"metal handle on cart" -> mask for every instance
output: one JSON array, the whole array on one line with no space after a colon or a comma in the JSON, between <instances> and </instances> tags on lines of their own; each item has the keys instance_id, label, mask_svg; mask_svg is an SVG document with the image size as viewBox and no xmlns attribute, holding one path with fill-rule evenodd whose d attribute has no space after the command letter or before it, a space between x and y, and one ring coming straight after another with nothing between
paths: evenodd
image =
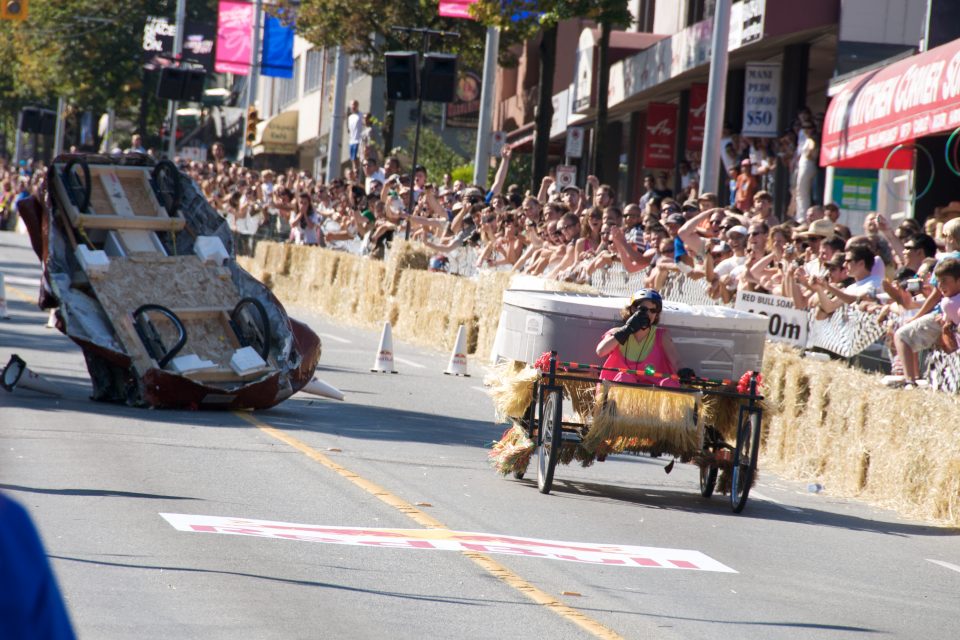
<instances>
[{"instance_id":1,"label":"metal handle on cart","mask_svg":"<svg viewBox=\"0 0 960 640\"><path fill-rule=\"evenodd\" d=\"M159 368L163 369L185 345L187 340L186 330L180 319L169 309L161 305L153 304L144 304L133 313L134 327L150 357L157 361ZM166 351L159 334L154 326L144 314L149 311L155 311L163 315L172 322L178 333L178 338L174 346Z\"/></svg>"}]
</instances>

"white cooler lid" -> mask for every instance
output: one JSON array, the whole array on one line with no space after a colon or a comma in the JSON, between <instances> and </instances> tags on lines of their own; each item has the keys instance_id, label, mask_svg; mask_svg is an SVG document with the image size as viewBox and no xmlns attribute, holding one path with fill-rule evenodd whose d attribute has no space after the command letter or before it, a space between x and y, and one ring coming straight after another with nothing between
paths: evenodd
<instances>
[{"instance_id":1,"label":"white cooler lid","mask_svg":"<svg viewBox=\"0 0 960 640\"><path fill-rule=\"evenodd\" d=\"M534 311L603 320L614 320L618 318L617 312L628 304L630 298L577 293L511 289L504 292L503 304ZM692 328L767 333L768 319L763 316L718 305L690 305L678 302L664 301L663 324L669 327L687 327Z\"/></svg>"}]
</instances>

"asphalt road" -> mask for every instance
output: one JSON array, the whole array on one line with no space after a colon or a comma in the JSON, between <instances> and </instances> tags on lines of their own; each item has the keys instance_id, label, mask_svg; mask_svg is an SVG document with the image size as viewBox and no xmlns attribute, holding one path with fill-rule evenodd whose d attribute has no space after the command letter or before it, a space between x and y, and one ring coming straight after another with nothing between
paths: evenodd
<instances>
[{"instance_id":1,"label":"asphalt road","mask_svg":"<svg viewBox=\"0 0 960 640\"><path fill-rule=\"evenodd\" d=\"M299 395L271 410L253 414L143 410L93 402L80 350L56 331L44 328L45 315L32 304L40 271L24 237L3 233L0 237L0 271L6 275L11 320L0 321L0 361L16 351L37 372L62 386L61 399L22 390L0 393L0 489L27 506L40 530L76 628L81 638L489 638L522 637L580 638L956 638L960 593L960 542L955 531L926 526L850 501L806 492L806 486L763 473L744 513L732 515L725 497L700 498L695 467L680 464L667 476L662 459L618 455L588 468L560 466L552 495L538 494L533 466L524 481L498 477L486 463L487 446L504 428L492 423L492 405L484 393L479 362L470 361L470 378L442 376L448 355L396 342L398 375L371 374L379 334L294 310L293 315L309 322L325 341L318 375L346 393L345 403ZM480 552L339 544L369 528L474 532L569 542L695 551L734 571L615 566L555 560L539 554L503 555L503 546L487 546ZM250 535L177 530L162 514L235 518L233 526L216 530ZM253 520L312 525L313 540L268 538Z\"/></svg>"}]
</instances>

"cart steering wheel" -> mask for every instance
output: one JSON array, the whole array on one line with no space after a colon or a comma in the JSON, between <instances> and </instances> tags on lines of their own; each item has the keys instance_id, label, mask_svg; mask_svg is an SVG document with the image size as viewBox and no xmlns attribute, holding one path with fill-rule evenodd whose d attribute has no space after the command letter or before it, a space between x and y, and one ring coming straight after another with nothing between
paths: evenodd
<instances>
[{"instance_id":1,"label":"cart steering wheel","mask_svg":"<svg viewBox=\"0 0 960 640\"><path fill-rule=\"evenodd\" d=\"M80 213L86 213L89 209L92 186L91 175L88 163L84 158L72 158L66 164L61 178L67 191L71 201L76 205ZM79 204L75 201L77 196L76 191L78 185L81 191ZM74 170L78 166L82 172L82 177L78 178Z\"/></svg>"},{"instance_id":2,"label":"cart steering wheel","mask_svg":"<svg viewBox=\"0 0 960 640\"><path fill-rule=\"evenodd\" d=\"M152 180L158 199L170 218L175 217L180 205L183 194L179 171L174 163L168 160L160 160L152 171Z\"/></svg>"}]
</instances>

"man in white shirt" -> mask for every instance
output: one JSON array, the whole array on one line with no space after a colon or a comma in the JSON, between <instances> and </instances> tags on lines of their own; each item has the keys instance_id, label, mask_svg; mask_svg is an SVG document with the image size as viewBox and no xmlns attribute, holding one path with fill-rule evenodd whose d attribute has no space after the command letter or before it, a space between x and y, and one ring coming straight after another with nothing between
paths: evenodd
<instances>
[{"instance_id":1,"label":"man in white shirt","mask_svg":"<svg viewBox=\"0 0 960 640\"><path fill-rule=\"evenodd\" d=\"M363 115L359 110L359 104L357 100L353 100L350 104L350 110L348 114L347 121L348 136L350 159L354 166L355 171L359 174L360 168L358 161L359 151L362 136L363 126Z\"/></svg>"},{"instance_id":2,"label":"man in white shirt","mask_svg":"<svg viewBox=\"0 0 960 640\"><path fill-rule=\"evenodd\" d=\"M365 191L368 195L372 192L373 183L378 181L381 185L386 181L384 173L379 167L376 158L368 157L363 160L363 168L365 179Z\"/></svg>"},{"instance_id":3,"label":"man in white shirt","mask_svg":"<svg viewBox=\"0 0 960 640\"><path fill-rule=\"evenodd\" d=\"M856 281L840 290L829 282L822 279L817 279L812 282L812 289L816 292L818 309L816 319L822 319L829 317L836 309L845 304L850 304L867 299L875 299L878 291L882 290L882 278L871 274L876 257L868 246L861 244L852 244L846 249L844 262L849 276Z\"/></svg>"}]
</instances>

